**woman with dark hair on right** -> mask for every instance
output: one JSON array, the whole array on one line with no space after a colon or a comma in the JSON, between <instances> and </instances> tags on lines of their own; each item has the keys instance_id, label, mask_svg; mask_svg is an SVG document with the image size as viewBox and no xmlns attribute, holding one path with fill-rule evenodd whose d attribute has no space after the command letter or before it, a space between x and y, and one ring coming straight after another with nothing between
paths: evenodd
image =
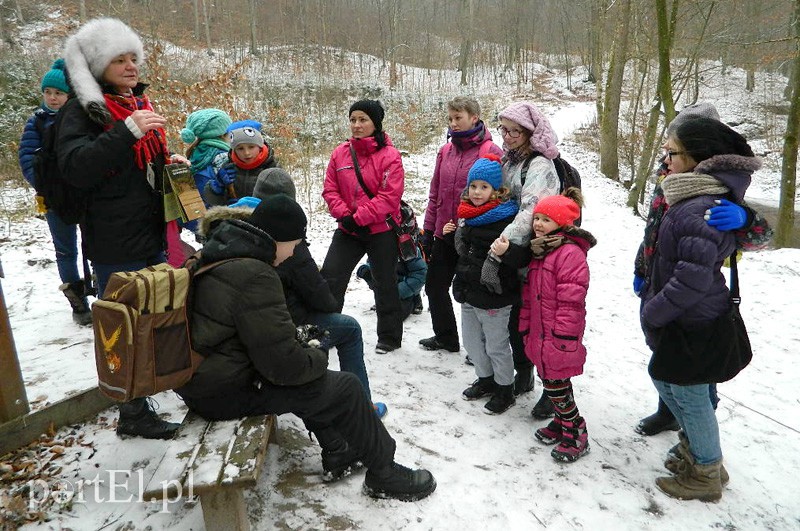
<instances>
[{"instance_id":1,"label":"woman with dark hair on right","mask_svg":"<svg viewBox=\"0 0 800 531\"><path fill-rule=\"evenodd\" d=\"M759 213L745 205L721 199L718 206L712 207L707 214L707 223L720 231L732 231L736 238L737 248L746 251L763 250L768 244L773 232L768 223ZM669 172L666 154L661 160L646 222L643 241L638 250L635 260L633 289L636 294L640 295L645 278L649 276L653 257L657 243L658 229L668 207L664 199L664 193L660 184ZM664 402L659 399L657 410L652 414L641 419L634 429L639 434L649 436L670 430L674 431L679 429L678 423ZM720 119L717 109L709 102L698 102L684 107L670 123L666 131L666 137L673 135L679 125L689 119L703 117L716 120ZM709 397L715 408L719 400L715 384L709 387Z\"/></svg>"},{"instance_id":2,"label":"woman with dark hair on right","mask_svg":"<svg viewBox=\"0 0 800 531\"><path fill-rule=\"evenodd\" d=\"M648 369L659 395L676 419L680 427L677 455L670 455L664 466L676 475L656 478L657 487L673 498L715 501L721 499L723 486L729 479L723 466L718 423L709 394L709 384L721 382L732 377L717 360L717 352L712 353L715 361L698 374L695 369L697 364L675 361L681 358L690 359L689 342L673 349L668 360L659 343L660 336L668 326L685 331L686 335L701 333L714 337L707 342L719 350L725 326L719 325L732 310L731 296L721 269L724 261L736 250L736 238L732 232L720 231L706 223L706 212L724 198L740 204L755 172L761 165L743 136L719 121L707 118L692 118L681 123L667 139L665 161L670 172L662 183L665 200L669 207L661 222L649 276L642 287L641 319L647 342L654 353Z\"/></svg>"}]
</instances>

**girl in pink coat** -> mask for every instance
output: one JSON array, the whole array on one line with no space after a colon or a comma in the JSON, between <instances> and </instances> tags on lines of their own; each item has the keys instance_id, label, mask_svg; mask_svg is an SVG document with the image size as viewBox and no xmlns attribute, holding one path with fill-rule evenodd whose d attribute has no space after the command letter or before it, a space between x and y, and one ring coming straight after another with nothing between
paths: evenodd
<instances>
[{"instance_id":1,"label":"girl in pink coat","mask_svg":"<svg viewBox=\"0 0 800 531\"><path fill-rule=\"evenodd\" d=\"M374 292L377 318L377 334L376 353L383 354L401 348L403 323L399 293L397 287L396 266L398 258L397 236L387 220L392 217L396 224L400 222L400 202L404 188L404 170L400 154L382 128L384 110L378 100L361 100L352 104L349 110L349 118L352 137L334 149L328 165L322 194L330 213L338 222L321 271L339 305L338 311L342 310L346 290L353 271L363 256L367 255L376 287Z\"/></svg>"},{"instance_id":2,"label":"girl in pink coat","mask_svg":"<svg viewBox=\"0 0 800 531\"><path fill-rule=\"evenodd\" d=\"M570 188L561 195L542 198L534 208L532 225L534 237L531 243L532 258L523 287L523 304L520 316L519 328L524 339L526 355L535 365L543 381L544 391L555 407L555 417L547 426L536 431L534 436L546 445L557 444L550 454L556 461L573 462L589 451L589 445L585 419L580 416L573 394L571 377L582 374L587 351L582 342L585 326L585 302L589 281L587 250L596 244L595 238L588 232L572 225L579 216L583 202L580 189Z\"/></svg>"}]
</instances>

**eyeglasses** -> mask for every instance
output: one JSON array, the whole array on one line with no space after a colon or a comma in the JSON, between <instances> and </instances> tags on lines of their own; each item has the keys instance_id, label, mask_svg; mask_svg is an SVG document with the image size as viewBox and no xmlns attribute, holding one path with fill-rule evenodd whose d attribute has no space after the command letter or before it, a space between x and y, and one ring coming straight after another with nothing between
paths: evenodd
<instances>
[{"instance_id":1,"label":"eyeglasses","mask_svg":"<svg viewBox=\"0 0 800 531\"><path fill-rule=\"evenodd\" d=\"M674 156L681 155L686 153L686 151L666 151L664 157L669 159L671 160Z\"/></svg>"},{"instance_id":2,"label":"eyeglasses","mask_svg":"<svg viewBox=\"0 0 800 531\"><path fill-rule=\"evenodd\" d=\"M519 138L523 131L516 129L509 129L504 126L500 126L496 129L501 136L508 136L511 138Z\"/></svg>"}]
</instances>

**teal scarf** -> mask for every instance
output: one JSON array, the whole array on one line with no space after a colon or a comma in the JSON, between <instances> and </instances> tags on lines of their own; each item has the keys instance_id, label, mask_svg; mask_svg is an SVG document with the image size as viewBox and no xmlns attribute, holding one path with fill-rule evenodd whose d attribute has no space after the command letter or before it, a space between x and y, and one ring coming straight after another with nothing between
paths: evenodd
<instances>
[{"instance_id":1,"label":"teal scarf","mask_svg":"<svg viewBox=\"0 0 800 531\"><path fill-rule=\"evenodd\" d=\"M231 146L223 140L218 138L212 138L210 139L203 139L195 148L190 156L191 170L193 174L203 170L211 163L216 155L221 152L228 152Z\"/></svg>"}]
</instances>

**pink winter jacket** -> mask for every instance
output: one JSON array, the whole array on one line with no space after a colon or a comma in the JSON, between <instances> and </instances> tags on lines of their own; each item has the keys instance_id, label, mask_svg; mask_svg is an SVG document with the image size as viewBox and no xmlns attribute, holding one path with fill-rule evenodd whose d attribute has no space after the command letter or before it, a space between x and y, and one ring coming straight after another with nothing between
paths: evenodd
<instances>
[{"instance_id":1,"label":"pink winter jacket","mask_svg":"<svg viewBox=\"0 0 800 531\"><path fill-rule=\"evenodd\" d=\"M585 301L589 283L589 270L586 258L588 248L595 244L593 236L589 235L590 240L579 237L568 236L574 243L565 243L551 252L542 259L531 260L522 290L522 306L519 322L519 329L523 335L526 355L536 366L541 378L552 380L563 379L582 374L587 351L582 342L585 326Z\"/></svg>"},{"instance_id":2,"label":"pink winter jacket","mask_svg":"<svg viewBox=\"0 0 800 531\"><path fill-rule=\"evenodd\" d=\"M386 135L387 146L379 150L374 137L352 138L341 144L333 151L327 168L322 195L327 204L331 216L338 220L351 214L358 225L369 227L371 235L392 229L386 221L387 214L391 214L398 223L400 219L400 201L404 188L404 170L400 154ZM356 175L349 147L352 142L355 149L362 176L366 186L374 196L371 200L361 186ZM341 230L346 230L339 224Z\"/></svg>"}]
</instances>

